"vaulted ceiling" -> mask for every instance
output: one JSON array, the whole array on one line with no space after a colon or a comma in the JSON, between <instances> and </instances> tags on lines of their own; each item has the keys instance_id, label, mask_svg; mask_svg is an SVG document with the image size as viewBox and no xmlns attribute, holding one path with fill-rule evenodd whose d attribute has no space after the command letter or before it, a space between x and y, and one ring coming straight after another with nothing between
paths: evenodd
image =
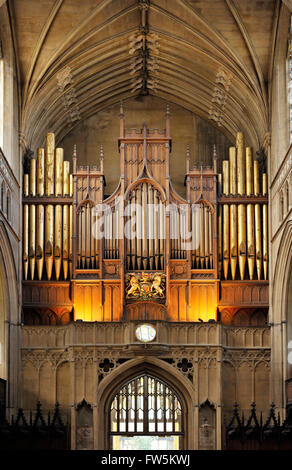
<instances>
[{"instance_id":1,"label":"vaulted ceiling","mask_svg":"<svg viewBox=\"0 0 292 470\"><path fill-rule=\"evenodd\" d=\"M8 3L13 30L21 91L21 127L29 147L35 147L41 143L44 133L50 130L55 131L59 141L81 121L112 104L146 92L178 104L208 120L233 140L236 130L243 130L250 144L258 148L263 142L265 132L269 130L269 85L280 0L81 0L10 0Z\"/></svg>"}]
</instances>

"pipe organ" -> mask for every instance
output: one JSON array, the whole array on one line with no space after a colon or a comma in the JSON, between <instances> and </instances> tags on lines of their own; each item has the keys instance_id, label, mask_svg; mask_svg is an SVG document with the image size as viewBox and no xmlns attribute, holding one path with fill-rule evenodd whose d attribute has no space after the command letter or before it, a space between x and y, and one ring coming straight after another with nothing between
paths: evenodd
<instances>
[{"instance_id":1,"label":"pipe organ","mask_svg":"<svg viewBox=\"0 0 292 470\"><path fill-rule=\"evenodd\" d=\"M263 172L260 180L258 161L253 158L251 147L243 148L243 133L237 133L236 147L230 147L229 160L223 160L222 173L218 175L218 181L222 182L219 186L222 191L219 195L219 216L218 220L219 240L219 252L221 256L218 266L221 279L259 280L268 278L268 248L267 189L267 174ZM223 273L222 270L222 260L223 262Z\"/></svg>"},{"instance_id":2,"label":"pipe organ","mask_svg":"<svg viewBox=\"0 0 292 470\"><path fill-rule=\"evenodd\" d=\"M24 174L23 193L23 307L26 323L50 323L47 311L53 312L57 323L63 323L71 320L96 321L113 321L137 319L181 321L216 321L231 322L233 314L242 308L251 312L258 308L268 309L268 198L267 173L260 174L258 161L254 159L251 147L245 147L243 134L238 131L235 146L230 148L228 158L222 160L222 171L217 173L218 158L214 147L212 167L191 165L189 147L186 156L186 199L177 194L169 177L169 163L171 156L170 115L167 107L165 131L149 130L144 123L142 130L125 130L123 107L120 111L120 133L118 142L120 157L120 181L113 194L105 199L104 153L101 147L97 166L79 166L76 145L73 151L71 170L69 161L64 160L64 149L55 146L54 133L47 133L44 148L38 149L36 159L31 160L29 174Z\"/></svg>"}]
</instances>

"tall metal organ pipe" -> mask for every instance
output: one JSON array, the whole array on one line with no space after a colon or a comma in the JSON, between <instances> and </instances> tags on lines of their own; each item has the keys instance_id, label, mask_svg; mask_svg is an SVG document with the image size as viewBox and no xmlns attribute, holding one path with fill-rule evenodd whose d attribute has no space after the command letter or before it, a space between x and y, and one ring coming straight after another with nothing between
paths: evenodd
<instances>
[{"instance_id":1,"label":"tall metal organ pipe","mask_svg":"<svg viewBox=\"0 0 292 470\"><path fill-rule=\"evenodd\" d=\"M230 256L230 209L228 204L224 204L223 207L223 264L224 278L227 279L228 275ZM223 161L222 171L223 173L223 195L229 195L230 189L229 161Z\"/></svg>"},{"instance_id":2,"label":"tall metal organ pipe","mask_svg":"<svg viewBox=\"0 0 292 470\"><path fill-rule=\"evenodd\" d=\"M238 249L238 228L237 208L235 204L231 204L230 207L230 256L231 272L232 278L234 281L236 274L237 261ZM236 176L236 147L230 147L229 152L229 159L230 181L230 194L234 195L237 193Z\"/></svg>"},{"instance_id":3,"label":"tall metal organ pipe","mask_svg":"<svg viewBox=\"0 0 292 470\"><path fill-rule=\"evenodd\" d=\"M257 275L259 280L261 279L262 259L262 245L261 222L261 211L260 204L255 204L255 228L256 250L256 261ZM254 192L255 196L260 195L260 187L259 172L259 168L258 161L254 159Z\"/></svg>"},{"instance_id":4,"label":"tall metal organ pipe","mask_svg":"<svg viewBox=\"0 0 292 470\"><path fill-rule=\"evenodd\" d=\"M43 275L44 255L44 229L45 219L44 204L37 204L37 216L36 253L36 263L37 267L38 279L41 280ZM43 148L39 148L37 152L37 196L44 196L45 184L44 172L45 168L45 153Z\"/></svg>"},{"instance_id":5,"label":"tall metal organ pipe","mask_svg":"<svg viewBox=\"0 0 292 470\"><path fill-rule=\"evenodd\" d=\"M246 254L246 208L245 204L239 204L238 207L238 256L240 276L241 280L243 280L245 276ZM236 138L237 160L237 193L241 196L245 194L246 190L245 185L245 160L244 143L243 134L239 131Z\"/></svg>"},{"instance_id":6,"label":"tall metal organ pipe","mask_svg":"<svg viewBox=\"0 0 292 470\"><path fill-rule=\"evenodd\" d=\"M251 204L247 204L247 256L249 276L250 280L253 280L255 261L255 232L254 228L255 226L254 209L254 205L250 203ZM249 146L246 149L246 192L247 196L251 196L254 192L253 167L253 161L252 150Z\"/></svg>"}]
</instances>

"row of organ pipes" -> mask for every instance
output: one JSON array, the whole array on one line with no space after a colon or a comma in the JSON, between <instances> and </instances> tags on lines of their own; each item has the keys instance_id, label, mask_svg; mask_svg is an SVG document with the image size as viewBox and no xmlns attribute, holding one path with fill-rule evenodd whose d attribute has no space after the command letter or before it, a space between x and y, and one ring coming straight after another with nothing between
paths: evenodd
<instances>
[{"instance_id":1,"label":"row of organ pipes","mask_svg":"<svg viewBox=\"0 0 292 470\"><path fill-rule=\"evenodd\" d=\"M243 196L242 203L236 204L227 204L219 205L218 230L219 245L218 250L219 266L219 273L223 270L223 275L226 280L231 275L232 280L236 279L237 266L238 267L240 279L267 279L268 275L268 210L267 203L249 203L245 196L267 196L267 173L262 173L262 193L261 195L260 183L259 162L253 158L251 147L244 147L243 133L238 132L236 140L236 146L229 149L229 160L224 160L222 164L222 174L218 174L219 192L224 196Z\"/></svg>"},{"instance_id":2,"label":"row of organ pipes","mask_svg":"<svg viewBox=\"0 0 292 470\"><path fill-rule=\"evenodd\" d=\"M59 196L72 198L73 192L73 178L70 174L70 162L63 160L64 152L62 148L55 148L55 137L53 133L49 133L46 137L45 149L40 147L37 152L37 158L30 161L30 173L24 175L24 197L36 198L36 203L24 203L23 222L23 249L24 279L38 280L51 279L54 266L55 277L58 281L63 265L63 278L67 280L68 274L72 275L72 205L68 199L68 204L58 204L56 199L50 203L50 198L55 198ZM45 197L46 202L41 201L41 197Z\"/></svg>"},{"instance_id":3,"label":"row of organ pipes","mask_svg":"<svg viewBox=\"0 0 292 470\"><path fill-rule=\"evenodd\" d=\"M69 162L64 160L63 149L55 147L55 134L49 133L46 137L45 148L38 149L37 158L30 161L30 173L24 175L23 250L24 280L46 280L72 277L73 193L80 193L76 222L76 268L84 270L98 269L100 265L101 248L103 259L119 259L123 223L125 227L125 261L127 270L165 270L165 197L156 186L145 180L137 183L126 196L124 218L119 205L112 196L105 201L97 201L98 183L102 170L91 175L88 166L88 176L74 174L74 188ZM218 174L218 193L231 198L218 206L218 263L219 275L226 279L268 279L268 212L267 203L248 202L248 196L267 196L267 174L262 174L262 195L261 193L258 161L253 159L252 148L244 147L243 133L237 133L236 146L229 149L229 159L222 162L222 174ZM191 269L214 269L214 227L216 214L213 206L202 198L192 205L180 204L179 197L173 196L170 208L170 259L187 259L187 250L191 251ZM103 202L102 212L96 212L96 202ZM92 192L94 201L84 196L87 190ZM232 204L232 196L241 197L240 201ZM100 233L103 229L105 238L100 242ZM59 204L58 199L64 198Z\"/></svg>"},{"instance_id":4,"label":"row of organ pipes","mask_svg":"<svg viewBox=\"0 0 292 470\"><path fill-rule=\"evenodd\" d=\"M213 212L207 204L201 202L197 204L193 204L192 209L192 269L213 269Z\"/></svg>"},{"instance_id":5,"label":"row of organ pipes","mask_svg":"<svg viewBox=\"0 0 292 470\"><path fill-rule=\"evenodd\" d=\"M128 205L125 214L127 218L125 229L126 242L127 270L164 270L164 264L165 223L165 207L162 201L160 193L153 185L144 182L132 190L129 196Z\"/></svg>"}]
</instances>

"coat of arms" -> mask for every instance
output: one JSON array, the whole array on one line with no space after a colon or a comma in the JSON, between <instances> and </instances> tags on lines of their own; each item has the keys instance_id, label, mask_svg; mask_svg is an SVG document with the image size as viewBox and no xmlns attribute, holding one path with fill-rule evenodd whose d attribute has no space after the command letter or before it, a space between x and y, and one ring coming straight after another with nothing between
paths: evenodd
<instances>
[{"instance_id":1,"label":"coat of arms","mask_svg":"<svg viewBox=\"0 0 292 470\"><path fill-rule=\"evenodd\" d=\"M144 272L140 273L131 273L127 274L126 279L126 299L137 299L141 300L150 299L161 299L165 297L165 274L157 273L151 273Z\"/></svg>"}]
</instances>

